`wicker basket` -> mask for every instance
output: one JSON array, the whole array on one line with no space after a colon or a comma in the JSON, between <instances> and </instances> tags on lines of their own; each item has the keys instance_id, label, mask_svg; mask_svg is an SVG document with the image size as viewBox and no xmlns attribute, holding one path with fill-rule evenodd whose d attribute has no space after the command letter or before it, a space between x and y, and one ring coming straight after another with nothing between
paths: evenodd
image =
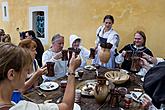
<instances>
[{"instance_id":1,"label":"wicker basket","mask_svg":"<svg viewBox=\"0 0 165 110\"><path fill-rule=\"evenodd\" d=\"M129 76L126 72L122 71L109 71L105 73L105 77L109 80L113 82L115 84L122 84L126 82L128 79L129 81Z\"/></svg>"}]
</instances>

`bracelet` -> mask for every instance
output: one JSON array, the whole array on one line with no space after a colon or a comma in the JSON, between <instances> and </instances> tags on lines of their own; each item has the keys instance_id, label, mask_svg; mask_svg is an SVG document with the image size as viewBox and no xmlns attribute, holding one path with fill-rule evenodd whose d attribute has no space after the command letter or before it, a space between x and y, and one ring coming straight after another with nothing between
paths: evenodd
<instances>
[{"instance_id":1,"label":"bracelet","mask_svg":"<svg viewBox=\"0 0 165 110\"><path fill-rule=\"evenodd\" d=\"M75 73L70 73L69 71L68 75L74 75L75 77Z\"/></svg>"}]
</instances>

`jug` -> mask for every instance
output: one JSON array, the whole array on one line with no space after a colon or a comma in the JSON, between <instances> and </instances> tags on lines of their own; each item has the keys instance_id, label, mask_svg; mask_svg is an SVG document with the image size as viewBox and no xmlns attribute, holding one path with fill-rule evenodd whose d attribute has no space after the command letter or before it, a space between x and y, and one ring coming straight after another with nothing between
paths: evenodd
<instances>
[{"instance_id":1,"label":"jug","mask_svg":"<svg viewBox=\"0 0 165 110\"><path fill-rule=\"evenodd\" d=\"M101 50L99 50L99 53L98 53L100 61L101 61L101 63L105 64L106 62L107 64L110 58L110 49L112 48L112 44L110 43L102 43L100 44Z\"/></svg>"},{"instance_id":2,"label":"jug","mask_svg":"<svg viewBox=\"0 0 165 110\"><path fill-rule=\"evenodd\" d=\"M103 76L97 76L97 83L94 90L94 96L96 100L96 102L98 102L100 104L104 103L104 102L106 99L108 95L109 89L109 88L106 84L106 78Z\"/></svg>"}]
</instances>

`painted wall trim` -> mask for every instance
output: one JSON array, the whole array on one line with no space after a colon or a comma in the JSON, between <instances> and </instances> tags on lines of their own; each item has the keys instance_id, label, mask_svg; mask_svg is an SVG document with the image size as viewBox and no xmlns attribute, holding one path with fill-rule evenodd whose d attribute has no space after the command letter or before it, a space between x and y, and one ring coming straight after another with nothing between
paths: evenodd
<instances>
[{"instance_id":1,"label":"painted wall trim","mask_svg":"<svg viewBox=\"0 0 165 110\"><path fill-rule=\"evenodd\" d=\"M44 26L45 26L44 30L45 34L45 38L39 38L43 44L43 45L47 45L48 43L48 6L35 6L33 7L29 7L29 29L30 31L33 27L32 28L33 22L32 24L33 19L32 21L33 17L32 19L33 15L32 17L33 12L39 11L43 11L44 13L45 22L44 20L45 24Z\"/></svg>"}]
</instances>

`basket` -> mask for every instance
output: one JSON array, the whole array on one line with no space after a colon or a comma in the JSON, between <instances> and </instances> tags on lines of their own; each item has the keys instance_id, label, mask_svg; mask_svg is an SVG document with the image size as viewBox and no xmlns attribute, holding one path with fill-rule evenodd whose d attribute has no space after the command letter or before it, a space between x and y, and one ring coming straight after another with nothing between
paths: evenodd
<instances>
[{"instance_id":1,"label":"basket","mask_svg":"<svg viewBox=\"0 0 165 110\"><path fill-rule=\"evenodd\" d=\"M124 71L109 71L105 73L105 77L109 80L113 82L115 84L122 84L126 82L128 79L129 81L129 75Z\"/></svg>"}]
</instances>

